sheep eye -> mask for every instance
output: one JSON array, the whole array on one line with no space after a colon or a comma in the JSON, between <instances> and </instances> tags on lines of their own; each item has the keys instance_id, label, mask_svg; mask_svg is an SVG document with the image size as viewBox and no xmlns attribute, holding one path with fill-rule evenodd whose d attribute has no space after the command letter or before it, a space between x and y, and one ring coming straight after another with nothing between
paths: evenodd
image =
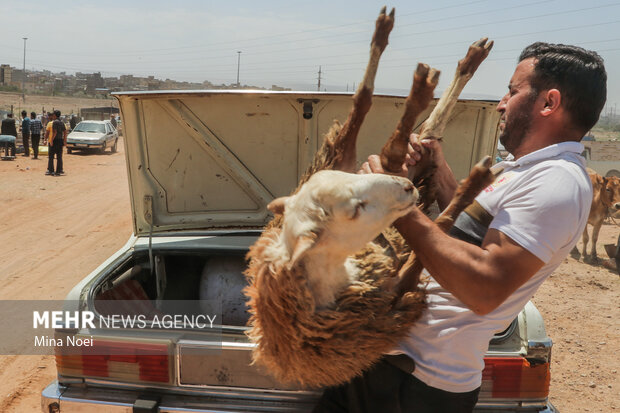
<instances>
[{"instance_id":1,"label":"sheep eye","mask_svg":"<svg viewBox=\"0 0 620 413\"><path fill-rule=\"evenodd\" d=\"M355 207L354 212L351 218L352 220L358 218L359 215L361 210L365 209L367 202L361 201L355 205Z\"/></svg>"}]
</instances>

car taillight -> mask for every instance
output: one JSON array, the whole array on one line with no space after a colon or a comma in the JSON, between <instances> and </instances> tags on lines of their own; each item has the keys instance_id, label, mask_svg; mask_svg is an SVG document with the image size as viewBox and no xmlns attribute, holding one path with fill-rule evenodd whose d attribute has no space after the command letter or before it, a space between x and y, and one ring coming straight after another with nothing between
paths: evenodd
<instances>
[{"instance_id":1,"label":"car taillight","mask_svg":"<svg viewBox=\"0 0 620 413\"><path fill-rule=\"evenodd\" d=\"M62 347L56 347L56 364L59 375L64 376L92 377L134 382L149 382L168 383L171 379L170 346L166 343L153 343L134 341L119 341L105 340L94 338L92 346L82 348L78 352L74 349L68 350Z\"/></svg>"},{"instance_id":2,"label":"car taillight","mask_svg":"<svg viewBox=\"0 0 620 413\"><path fill-rule=\"evenodd\" d=\"M548 362L544 362L533 364L523 357L485 357L485 367L482 373L482 378L483 382L481 392L493 398L517 398L521 400L532 399L543 399L548 397L550 380L550 370Z\"/></svg>"}]
</instances>

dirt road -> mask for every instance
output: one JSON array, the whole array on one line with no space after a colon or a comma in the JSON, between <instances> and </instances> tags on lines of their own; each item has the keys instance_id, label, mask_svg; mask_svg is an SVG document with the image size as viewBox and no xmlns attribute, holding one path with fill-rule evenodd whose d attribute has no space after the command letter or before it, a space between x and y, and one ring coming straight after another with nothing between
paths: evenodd
<instances>
[{"instance_id":1,"label":"dirt road","mask_svg":"<svg viewBox=\"0 0 620 413\"><path fill-rule=\"evenodd\" d=\"M34 160L19 155L14 161L0 161L0 243L3 247L0 251L0 299L45 299L62 300L75 284L126 242L131 233L131 214L123 148L117 153L64 155L66 175L59 177L45 176L47 159ZM56 376L53 356L0 356L0 410L4 412L40 412L40 391Z\"/></svg>"},{"instance_id":2,"label":"dirt road","mask_svg":"<svg viewBox=\"0 0 620 413\"><path fill-rule=\"evenodd\" d=\"M64 155L66 176L58 177L44 176L47 160L34 160L19 156L16 160L0 162L0 268L0 299L62 299L75 284L125 243L131 232L131 218L123 148L121 144L117 154ZM568 258L537 294L534 301L545 317L548 332L554 341L552 369L551 400L563 412L601 412L620 411L620 287L619 276L603 268L590 266ZM39 412L40 391L56 376L54 361L51 356L0 356L0 404L2 412ZM620 228L612 225L604 225L599 241L599 252L603 253L603 244L615 241Z\"/></svg>"}]
</instances>

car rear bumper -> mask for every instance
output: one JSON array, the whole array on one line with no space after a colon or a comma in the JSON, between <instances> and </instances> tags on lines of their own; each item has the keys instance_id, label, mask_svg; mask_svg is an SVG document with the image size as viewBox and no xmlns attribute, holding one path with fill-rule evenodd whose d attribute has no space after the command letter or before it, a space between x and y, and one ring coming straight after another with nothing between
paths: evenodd
<instances>
[{"instance_id":1,"label":"car rear bumper","mask_svg":"<svg viewBox=\"0 0 620 413\"><path fill-rule=\"evenodd\" d=\"M102 148L104 144L105 143L77 143L67 142L67 148L74 149L81 149L98 148Z\"/></svg>"},{"instance_id":2,"label":"car rear bumper","mask_svg":"<svg viewBox=\"0 0 620 413\"><path fill-rule=\"evenodd\" d=\"M155 397L147 392L133 389L114 389L95 387L74 386L66 387L54 381L43 390L41 402L42 413L57 412L67 413L76 412L86 413L103 411L113 413L148 412L173 413L190 411L200 413L265 412L310 412L315 404L311 399L300 401L293 398L287 400L271 398L266 393L264 399L236 397L234 393L227 397L221 395L217 396L169 394L159 394ZM543 413L560 413L550 402L544 407L538 406L519 406L515 404L489 403L482 402L475 408L475 412L482 413L486 412Z\"/></svg>"},{"instance_id":3,"label":"car rear bumper","mask_svg":"<svg viewBox=\"0 0 620 413\"><path fill-rule=\"evenodd\" d=\"M68 413L75 412L85 413L98 412L122 413L141 412L176 413L192 411L198 413L269 412L279 413L290 412L310 412L315 403L311 398L299 399L293 396L287 398L278 396L274 397L267 392L261 397L248 397L238 393L232 392L228 394L206 395L176 394L159 393L155 396L149 395L146 390L125 389L112 389L101 387L64 386L54 381L43 390L41 401L42 413L57 412Z\"/></svg>"}]
</instances>

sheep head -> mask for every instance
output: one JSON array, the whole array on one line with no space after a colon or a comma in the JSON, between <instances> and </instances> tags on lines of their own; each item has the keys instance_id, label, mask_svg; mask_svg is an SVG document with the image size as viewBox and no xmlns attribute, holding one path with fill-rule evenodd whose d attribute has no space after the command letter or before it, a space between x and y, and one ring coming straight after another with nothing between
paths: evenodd
<instances>
[{"instance_id":1,"label":"sheep head","mask_svg":"<svg viewBox=\"0 0 620 413\"><path fill-rule=\"evenodd\" d=\"M293 195L276 199L268 205L269 210L276 214L283 214L282 239L291 260L286 264L290 268L306 257L311 251L329 255L335 259L343 259L362 248L395 220L404 215L415 206L418 196L418 192L409 180L405 178L380 174L360 175L331 170L324 170L316 173Z\"/></svg>"}]
</instances>

